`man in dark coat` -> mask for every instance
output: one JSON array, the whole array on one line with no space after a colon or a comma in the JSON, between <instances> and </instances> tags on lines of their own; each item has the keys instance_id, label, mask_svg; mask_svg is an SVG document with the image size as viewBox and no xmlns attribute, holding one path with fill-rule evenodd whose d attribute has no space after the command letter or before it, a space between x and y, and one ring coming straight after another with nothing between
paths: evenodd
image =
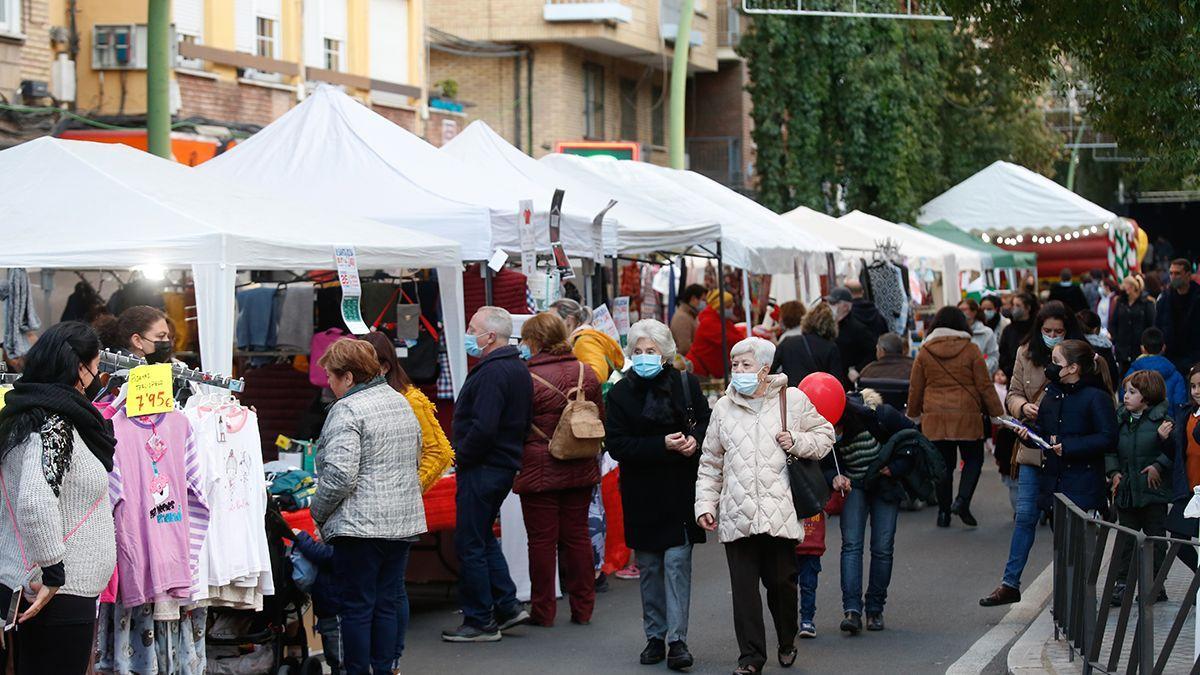
<instances>
[{"instance_id":1,"label":"man in dark coat","mask_svg":"<svg viewBox=\"0 0 1200 675\"><path fill-rule=\"evenodd\" d=\"M868 326L854 316L852 294L847 287L835 287L824 300L831 305L838 324L838 334L836 342L840 352L843 366L847 368L853 368L859 372L874 360L876 336Z\"/></svg>"},{"instance_id":2,"label":"man in dark coat","mask_svg":"<svg viewBox=\"0 0 1200 675\"><path fill-rule=\"evenodd\" d=\"M845 283L852 296L852 315L865 325L871 332L876 339L880 336L889 332L888 322L872 301L865 299L865 293L861 283L853 279L847 279Z\"/></svg>"},{"instance_id":3,"label":"man in dark coat","mask_svg":"<svg viewBox=\"0 0 1200 675\"><path fill-rule=\"evenodd\" d=\"M1078 312L1089 308L1087 300L1082 289L1073 282L1073 274L1069 268L1064 268L1060 274L1061 283L1051 286L1048 299L1060 301L1073 312Z\"/></svg>"},{"instance_id":4,"label":"man in dark coat","mask_svg":"<svg viewBox=\"0 0 1200 675\"><path fill-rule=\"evenodd\" d=\"M530 427L533 391L531 376L516 347L509 345L513 329L511 315L501 307L481 307L467 325L467 354L481 358L466 379L455 405L453 428L457 473L455 546L459 561L459 592L464 622L458 629L443 631L443 640L454 642L492 642L501 639L501 631L529 621L530 616L517 600L515 587L493 529L501 505L513 486L515 475L521 467L525 439Z\"/></svg>"},{"instance_id":5,"label":"man in dark coat","mask_svg":"<svg viewBox=\"0 0 1200 675\"><path fill-rule=\"evenodd\" d=\"M1177 259L1170 263L1170 287L1158 300L1155 315L1155 326L1161 330L1166 341L1165 356L1170 359L1181 373L1187 373L1191 366L1200 360L1200 285L1191 279L1192 265L1187 259Z\"/></svg>"}]
</instances>

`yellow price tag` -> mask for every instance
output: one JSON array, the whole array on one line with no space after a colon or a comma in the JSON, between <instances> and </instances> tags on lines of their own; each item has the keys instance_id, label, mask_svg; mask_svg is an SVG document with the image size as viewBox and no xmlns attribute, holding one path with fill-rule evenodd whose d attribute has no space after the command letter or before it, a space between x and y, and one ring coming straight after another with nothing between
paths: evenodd
<instances>
[{"instance_id":1,"label":"yellow price tag","mask_svg":"<svg viewBox=\"0 0 1200 675\"><path fill-rule=\"evenodd\" d=\"M283 435L278 435L275 444L278 448L285 450L290 447L292 443L291 439Z\"/></svg>"},{"instance_id":2,"label":"yellow price tag","mask_svg":"<svg viewBox=\"0 0 1200 675\"><path fill-rule=\"evenodd\" d=\"M172 411L175 404L172 385L172 372L170 364L155 364L136 367L130 371L127 394L126 413L128 417L134 417Z\"/></svg>"},{"instance_id":3,"label":"yellow price tag","mask_svg":"<svg viewBox=\"0 0 1200 675\"><path fill-rule=\"evenodd\" d=\"M12 390L12 386L5 386L0 388L0 410L4 409L5 401L5 396L8 392Z\"/></svg>"}]
</instances>

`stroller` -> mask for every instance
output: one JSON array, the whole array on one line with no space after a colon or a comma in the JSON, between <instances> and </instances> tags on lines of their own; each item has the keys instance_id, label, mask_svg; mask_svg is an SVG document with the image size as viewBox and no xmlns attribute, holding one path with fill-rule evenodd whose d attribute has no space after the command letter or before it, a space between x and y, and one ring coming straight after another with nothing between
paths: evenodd
<instances>
[{"instance_id":1,"label":"stroller","mask_svg":"<svg viewBox=\"0 0 1200 675\"><path fill-rule=\"evenodd\" d=\"M322 675L324 663L317 657L309 655L308 634L301 618L310 600L292 578L293 567L284 544L268 524L267 531L275 595L264 597L262 612L214 607L210 612L207 641L208 649L208 675L217 675L254 673L264 675ZM272 497L268 502L268 512L280 513L277 503ZM247 653L245 648L251 646L253 650Z\"/></svg>"}]
</instances>

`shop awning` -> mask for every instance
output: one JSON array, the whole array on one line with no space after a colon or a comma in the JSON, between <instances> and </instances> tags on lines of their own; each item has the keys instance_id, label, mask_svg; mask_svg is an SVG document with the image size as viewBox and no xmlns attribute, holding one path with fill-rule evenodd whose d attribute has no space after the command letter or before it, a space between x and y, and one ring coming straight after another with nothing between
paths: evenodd
<instances>
[{"instance_id":1,"label":"shop awning","mask_svg":"<svg viewBox=\"0 0 1200 675\"><path fill-rule=\"evenodd\" d=\"M1048 178L1015 164L997 161L925 204L916 220L923 226L944 219L958 228L976 235L988 234L990 238L1027 236L1040 233L1062 233L1086 229L1093 234L1106 223L1115 222L1117 215L1078 195Z\"/></svg>"},{"instance_id":2,"label":"shop awning","mask_svg":"<svg viewBox=\"0 0 1200 675\"><path fill-rule=\"evenodd\" d=\"M1031 268L1036 267L1036 254L1031 252L1015 251L1007 250L985 242L980 238L962 230L945 220L940 220L921 227L923 231L950 242L966 246L980 251L991 257L992 265L997 268Z\"/></svg>"},{"instance_id":3,"label":"shop awning","mask_svg":"<svg viewBox=\"0 0 1200 675\"><path fill-rule=\"evenodd\" d=\"M147 265L192 269L195 281L202 361L205 369L223 374L232 372L235 276L238 269L332 269L334 246L355 245L360 268L438 268L452 373L457 388L465 378L466 366L461 337L464 327L459 245L454 241L319 207L297 205L200 173L193 169L122 145L73 141L44 137L0 152L0 203L4 204L5 235L0 251L0 267L87 269L120 269Z\"/></svg>"}]
</instances>

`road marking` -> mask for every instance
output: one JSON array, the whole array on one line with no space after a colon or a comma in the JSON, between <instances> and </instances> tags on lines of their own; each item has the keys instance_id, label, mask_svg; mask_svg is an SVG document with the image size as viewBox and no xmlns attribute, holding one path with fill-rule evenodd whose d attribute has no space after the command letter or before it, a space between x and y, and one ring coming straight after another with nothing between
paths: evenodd
<instances>
[{"instance_id":1,"label":"road marking","mask_svg":"<svg viewBox=\"0 0 1200 675\"><path fill-rule=\"evenodd\" d=\"M1051 594L1053 586L1053 565L1049 564L1022 594L1022 601L1011 606L1000 622L986 633L977 641L954 663L946 671L947 675L971 675L979 673L1011 642L1037 618ZM980 607L980 611L992 611L988 608Z\"/></svg>"}]
</instances>

